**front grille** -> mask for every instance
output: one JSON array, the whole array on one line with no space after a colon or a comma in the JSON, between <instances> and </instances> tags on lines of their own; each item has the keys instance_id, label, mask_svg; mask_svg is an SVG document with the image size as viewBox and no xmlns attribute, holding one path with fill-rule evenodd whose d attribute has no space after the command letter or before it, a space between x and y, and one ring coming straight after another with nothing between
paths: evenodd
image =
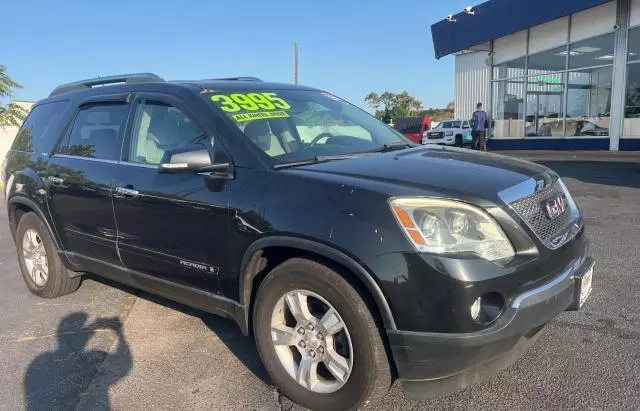
<instances>
[{"instance_id":1,"label":"front grille","mask_svg":"<svg viewBox=\"0 0 640 411\"><path fill-rule=\"evenodd\" d=\"M570 199L570 194L564 190L562 185L559 180L554 183L533 194L522 198L510 203L511 206L535 233L542 242L549 248L557 248L569 240L570 227L576 218L574 202ZM547 201L560 195L564 194L567 198L569 205L569 209L554 219L550 219L546 213L543 204Z\"/></svg>"}]
</instances>

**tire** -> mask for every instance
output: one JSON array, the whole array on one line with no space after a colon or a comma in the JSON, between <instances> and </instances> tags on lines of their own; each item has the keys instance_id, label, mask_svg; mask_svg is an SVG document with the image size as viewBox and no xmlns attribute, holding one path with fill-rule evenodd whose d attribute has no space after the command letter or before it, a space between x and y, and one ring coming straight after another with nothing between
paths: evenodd
<instances>
[{"instance_id":1,"label":"tire","mask_svg":"<svg viewBox=\"0 0 640 411\"><path fill-rule=\"evenodd\" d=\"M56 298L76 291L81 283L81 277L69 277L68 272L61 261L54 243L46 226L35 213L30 212L23 215L19 222L16 232L16 246L21 273L27 286L32 293L43 298ZM44 267L46 262L46 280L42 274L42 270L36 270L35 278L31 275L28 267L34 267L31 263L27 261L24 250L25 242L30 243L29 238L34 239L34 232L36 241L34 242L42 245L39 249L38 259L43 262L38 267ZM25 235L29 231L29 236L25 241ZM42 250L46 253L43 257Z\"/></svg>"},{"instance_id":2,"label":"tire","mask_svg":"<svg viewBox=\"0 0 640 411\"><path fill-rule=\"evenodd\" d=\"M294 258L284 262L273 270L262 283L257 294L253 315L254 333L261 358L266 369L273 381L289 399L305 407L316 410L336 410L361 408L374 404L388 391L392 382L391 370L380 330L367 304L353 286L329 267L308 259ZM335 309L345 328L324 341L327 347L323 354L324 361L317 359L318 380L314 386L315 392L298 382L293 376L301 367L293 365L287 369L281 359L281 353L298 352L300 364L304 358L301 353L314 345L314 341L309 342L305 349L299 349L300 329L300 323L290 316L288 320L298 324L289 323L287 327L292 326L295 345L284 344L276 348L272 339L272 320L281 315L282 310L273 311L277 307L287 307L284 311L291 310L284 297L295 295L299 290L312 294L305 298L312 301L308 307L323 305L314 295L322 299ZM334 355L339 349L344 353L347 345L350 350L348 360L344 355L341 359L352 363L350 374L341 383L325 365L331 349ZM315 330L329 335L321 324L317 322ZM334 384L331 392L325 385ZM326 378L321 377L322 370Z\"/></svg>"},{"instance_id":3,"label":"tire","mask_svg":"<svg viewBox=\"0 0 640 411\"><path fill-rule=\"evenodd\" d=\"M455 147L463 147L463 139L461 135L456 135L455 140Z\"/></svg>"}]
</instances>

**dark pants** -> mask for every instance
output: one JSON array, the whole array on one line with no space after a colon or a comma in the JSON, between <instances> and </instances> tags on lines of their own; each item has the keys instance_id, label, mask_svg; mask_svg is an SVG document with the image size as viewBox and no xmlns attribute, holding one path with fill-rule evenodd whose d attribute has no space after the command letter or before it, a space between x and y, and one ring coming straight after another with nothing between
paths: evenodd
<instances>
[{"instance_id":1,"label":"dark pants","mask_svg":"<svg viewBox=\"0 0 640 411\"><path fill-rule=\"evenodd\" d=\"M486 151L485 131L476 130L478 131L472 131L472 147L473 149Z\"/></svg>"}]
</instances>

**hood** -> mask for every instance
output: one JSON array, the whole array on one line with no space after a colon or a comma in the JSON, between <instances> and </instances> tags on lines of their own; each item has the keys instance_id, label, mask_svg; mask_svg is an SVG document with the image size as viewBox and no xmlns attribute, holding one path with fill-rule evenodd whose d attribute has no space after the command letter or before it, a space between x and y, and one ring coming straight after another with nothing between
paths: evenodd
<instances>
[{"instance_id":1,"label":"hood","mask_svg":"<svg viewBox=\"0 0 640 411\"><path fill-rule=\"evenodd\" d=\"M394 189L387 189L389 195L424 195L443 196L476 202L502 204L498 193L519 183L548 171L546 167L529 162L491 153L485 153L464 149L445 148L438 146L431 146L386 153L369 155L349 159L309 165L290 170L299 173L320 173L326 175L349 177L386 184Z\"/></svg>"}]
</instances>

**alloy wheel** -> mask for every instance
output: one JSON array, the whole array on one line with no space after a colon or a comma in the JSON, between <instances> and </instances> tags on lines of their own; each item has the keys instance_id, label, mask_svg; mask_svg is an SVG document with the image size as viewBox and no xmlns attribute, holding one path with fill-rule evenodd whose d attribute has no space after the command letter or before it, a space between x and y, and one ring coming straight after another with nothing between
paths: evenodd
<instances>
[{"instance_id":1,"label":"alloy wheel","mask_svg":"<svg viewBox=\"0 0 640 411\"><path fill-rule=\"evenodd\" d=\"M22 250L24 262L27 271L30 278L37 286L41 287L46 284L48 277L48 264L46 251L41 237L35 229L29 228L24 232L22 243Z\"/></svg>"},{"instance_id":2,"label":"alloy wheel","mask_svg":"<svg viewBox=\"0 0 640 411\"><path fill-rule=\"evenodd\" d=\"M353 368L353 349L350 335L345 323L336 309L325 299L316 293L305 290L294 290L288 292L277 301L271 317L271 336L275 351L280 362L290 376L302 386L311 391L319 393L331 393L341 389L348 380Z\"/></svg>"}]
</instances>

